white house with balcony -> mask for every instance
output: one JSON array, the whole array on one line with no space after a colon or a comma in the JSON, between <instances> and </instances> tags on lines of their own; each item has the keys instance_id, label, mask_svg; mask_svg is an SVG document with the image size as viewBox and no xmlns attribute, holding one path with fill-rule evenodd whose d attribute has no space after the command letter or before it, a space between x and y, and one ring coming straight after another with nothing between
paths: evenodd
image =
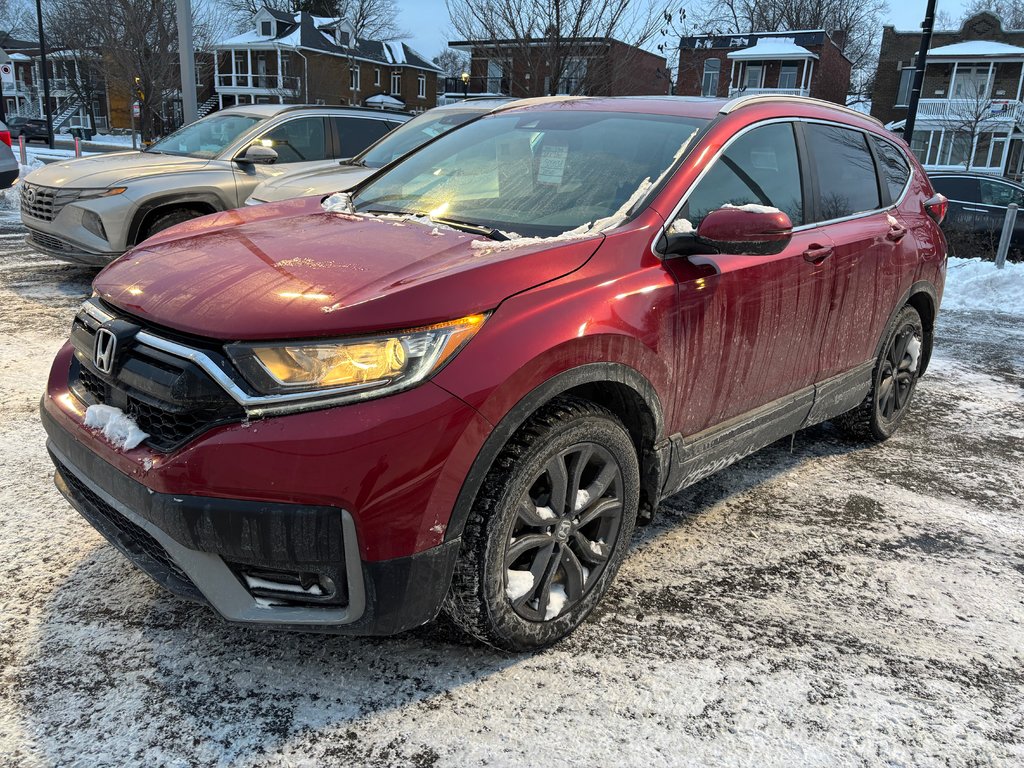
<instances>
[{"instance_id":1,"label":"white house with balcony","mask_svg":"<svg viewBox=\"0 0 1024 768\"><path fill-rule=\"evenodd\" d=\"M729 52L727 57L731 64L729 96L740 95L767 94L809 96L815 62L820 56L797 44L794 37L762 37L752 46ZM767 77L770 69L778 76L770 82Z\"/></svg>"}]
</instances>

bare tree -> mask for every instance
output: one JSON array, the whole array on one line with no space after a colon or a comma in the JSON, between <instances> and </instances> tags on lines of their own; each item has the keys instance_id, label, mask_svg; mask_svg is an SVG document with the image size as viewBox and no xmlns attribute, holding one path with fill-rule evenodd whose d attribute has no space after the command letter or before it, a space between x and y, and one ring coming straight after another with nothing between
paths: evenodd
<instances>
[{"instance_id":1,"label":"bare tree","mask_svg":"<svg viewBox=\"0 0 1024 768\"><path fill-rule=\"evenodd\" d=\"M433 63L439 67L443 72L443 76L451 78L457 78L461 76L463 72L468 72L469 64L469 57L462 53L450 48L446 48L433 58Z\"/></svg>"},{"instance_id":2,"label":"bare tree","mask_svg":"<svg viewBox=\"0 0 1024 768\"><path fill-rule=\"evenodd\" d=\"M387 41L409 36L408 32L398 26L399 9L395 0L226 0L225 7L233 12L241 25L247 25L249 19L264 7L291 14L305 12L316 16L336 18L345 17L352 23L357 38Z\"/></svg>"},{"instance_id":3,"label":"bare tree","mask_svg":"<svg viewBox=\"0 0 1024 768\"><path fill-rule=\"evenodd\" d=\"M0 0L0 48L2 48L5 41L10 38L20 38L35 39L35 13L28 0Z\"/></svg>"},{"instance_id":4,"label":"bare tree","mask_svg":"<svg viewBox=\"0 0 1024 768\"><path fill-rule=\"evenodd\" d=\"M510 40L495 54L508 57L525 66L524 70L505 73L514 92L532 95L555 94L561 89L572 93L585 91L587 79L581 67L591 49L584 41L588 38L613 38L638 48L652 42L661 26L663 9L652 0L446 0L454 29L464 40ZM628 69L628 62L616 61L619 70Z\"/></svg>"},{"instance_id":5,"label":"bare tree","mask_svg":"<svg viewBox=\"0 0 1024 768\"><path fill-rule=\"evenodd\" d=\"M938 122L948 135L952 135L952 151L951 158L963 165L965 170L970 169L979 139L986 133L991 133L1000 123L1000 107L991 100L988 83L980 82L973 87L959 88L956 97L948 101L945 114Z\"/></svg>"},{"instance_id":6,"label":"bare tree","mask_svg":"<svg viewBox=\"0 0 1024 768\"><path fill-rule=\"evenodd\" d=\"M44 16L48 47L52 55L51 62L63 62L68 91L87 111L91 127L96 128L95 102L104 97L105 92L103 55L104 43L98 28L91 24L82 24L77 14L80 7L78 0L52 0L47 4Z\"/></svg>"}]
</instances>

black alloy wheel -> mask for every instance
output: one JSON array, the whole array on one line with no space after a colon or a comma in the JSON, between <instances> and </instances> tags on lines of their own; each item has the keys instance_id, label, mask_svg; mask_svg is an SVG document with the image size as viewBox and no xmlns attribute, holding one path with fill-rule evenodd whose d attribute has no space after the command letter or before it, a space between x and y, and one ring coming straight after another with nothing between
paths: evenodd
<instances>
[{"instance_id":1,"label":"black alloy wheel","mask_svg":"<svg viewBox=\"0 0 1024 768\"><path fill-rule=\"evenodd\" d=\"M533 621L549 620L574 607L600 578L616 545L621 527L623 509L621 468L609 451L593 442L576 444L551 458L520 500L505 551L505 591L514 611L522 618Z\"/></svg>"}]
</instances>

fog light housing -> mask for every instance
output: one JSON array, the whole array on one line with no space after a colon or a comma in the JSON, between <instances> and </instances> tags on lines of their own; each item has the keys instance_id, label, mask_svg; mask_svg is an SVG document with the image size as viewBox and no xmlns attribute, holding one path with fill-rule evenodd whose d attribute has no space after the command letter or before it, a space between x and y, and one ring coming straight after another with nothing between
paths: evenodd
<instances>
[{"instance_id":1,"label":"fog light housing","mask_svg":"<svg viewBox=\"0 0 1024 768\"><path fill-rule=\"evenodd\" d=\"M91 233L105 240L107 239L104 227L100 216L96 213L90 210L86 210L83 214L82 219L82 226Z\"/></svg>"}]
</instances>

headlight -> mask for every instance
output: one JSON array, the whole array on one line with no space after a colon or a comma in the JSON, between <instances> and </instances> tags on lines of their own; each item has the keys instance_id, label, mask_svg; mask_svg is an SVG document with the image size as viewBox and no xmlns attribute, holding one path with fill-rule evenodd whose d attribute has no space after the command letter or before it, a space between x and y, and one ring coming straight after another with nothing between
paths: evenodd
<instances>
[{"instance_id":1,"label":"headlight","mask_svg":"<svg viewBox=\"0 0 1024 768\"><path fill-rule=\"evenodd\" d=\"M113 196L122 194L128 189L125 187L114 187L110 188L90 189L79 189L77 199L88 199Z\"/></svg>"},{"instance_id":2,"label":"headlight","mask_svg":"<svg viewBox=\"0 0 1024 768\"><path fill-rule=\"evenodd\" d=\"M266 201L253 197L249 197L245 202L245 206L253 206L265 204Z\"/></svg>"},{"instance_id":3,"label":"headlight","mask_svg":"<svg viewBox=\"0 0 1024 768\"><path fill-rule=\"evenodd\" d=\"M440 324L383 335L318 342L305 342L274 344L250 343L227 345L226 350L248 383L263 395L309 392L311 396L343 395L351 393L354 399L387 394L404 389L424 380L445 364L479 329L487 316L479 314Z\"/></svg>"}]
</instances>

